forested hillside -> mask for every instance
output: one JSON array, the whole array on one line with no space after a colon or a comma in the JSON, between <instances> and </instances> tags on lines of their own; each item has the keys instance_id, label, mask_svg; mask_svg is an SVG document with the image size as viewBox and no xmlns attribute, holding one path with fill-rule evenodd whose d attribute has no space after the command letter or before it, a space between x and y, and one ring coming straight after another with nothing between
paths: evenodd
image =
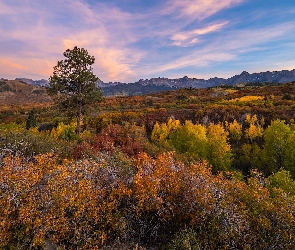
<instances>
[{"instance_id":1,"label":"forested hillside","mask_svg":"<svg viewBox=\"0 0 295 250\"><path fill-rule=\"evenodd\" d=\"M295 82L280 85L252 84L237 86L222 86L203 89L190 88L132 97L107 97L98 105L94 105L84 117L81 134L77 136L75 121L62 115L57 107L48 102L41 105L32 103L25 105L17 102L0 106L0 249L42 249L50 247L57 249L294 249L295 237Z\"/></svg>"}]
</instances>

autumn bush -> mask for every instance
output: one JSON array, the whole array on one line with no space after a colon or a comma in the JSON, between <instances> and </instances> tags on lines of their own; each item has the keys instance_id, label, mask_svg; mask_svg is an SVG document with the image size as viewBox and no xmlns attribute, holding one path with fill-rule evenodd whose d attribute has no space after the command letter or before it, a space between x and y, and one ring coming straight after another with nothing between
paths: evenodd
<instances>
[{"instance_id":1,"label":"autumn bush","mask_svg":"<svg viewBox=\"0 0 295 250\"><path fill-rule=\"evenodd\" d=\"M59 122L61 123L58 123L57 127L52 129L50 132L50 136L54 138L61 139L68 141L71 141L80 140L80 138L76 133L76 125L75 123L65 124L63 122Z\"/></svg>"},{"instance_id":2,"label":"autumn bush","mask_svg":"<svg viewBox=\"0 0 295 250\"><path fill-rule=\"evenodd\" d=\"M49 153L53 153L57 154L62 158L71 158L73 153L73 143L67 141L62 139L54 138L48 133L44 132L40 132L35 128L28 130L23 126L15 124L8 124L10 125L0 124L0 159L5 156L10 154L32 158L39 154Z\"/></svg>"},{"instance_id":3,"label":"autumn bush","mask_svg":"<svg viewBox=\"0 0 295 250\"><path fill-rule=\"evenodd\" d=\"M50 240L65 249L75 248L92 249L103 244L107 239L109 235L124 235L125 222L123 210L119 208L125 197L130 195L129 186L133 171L128 160L119 155L115 157L107 155L99 155L95 161L86 160L73 162L65 160L62 164L58 164L54 155L41 155L34 158L33 162L14 156L5 157L1 165L0 185L1 189L1 211L0 246L5 248L34 249L44 246L45 239Z\"/></svg>"},{"instance_id":4,"label":"autumn bush","mask_svg":"<svg viewBox=\"0 0 295 250\"><path fill-rule=\"evenodd\" d=\"M103 129L100 133L83 137L82 143L76 145L74 152L76 158L81 158L85 156L95 156L99 152L113 152L118 149L124 153L130 156L137 156L140 152L144 152L147 147L149 147L149 142L144 127L131 124L126 122L122 126L117 124L113 125L110 125Z\"/></svg>"},{"instance_id":5,"label":"autumn bush","mask_svg":"<svg viewBox=\"0 0 295 250\"><path fill-rule=\"evenodd\" d=\"M3 158L0 168L0 249L42 249L48 241L62 249L99 249L119 239L123 243L133 242L146 247L176 249L292 249L294 245L295 227L294 213L295 209L295 200L289 188L277 188L278 183L283 182L284 178L279 176L267 178L257 171L253 171L247 181L240 180L232 172L223 172L215 176L206 162L202 162L186 165L175 159L173 153L164 153L153 159L144 152L133 159L118 151L112 153L98 152L95 157L78 160L66 160L60 161L58 156L53 154L38 155L31 159L15 155L8 155Z\"/></svg>"}]
</instances>

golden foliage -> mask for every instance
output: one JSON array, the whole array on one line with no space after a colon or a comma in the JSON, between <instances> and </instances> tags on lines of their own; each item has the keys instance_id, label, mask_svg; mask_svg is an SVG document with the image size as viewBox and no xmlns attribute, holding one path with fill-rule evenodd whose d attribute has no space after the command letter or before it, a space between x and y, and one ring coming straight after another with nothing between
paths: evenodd
<instances>
[{"instance_id":1,"label":"golden foliage","mask_svg":"<svg viewBox=\"0 0 295 250\"><path fill-rule=\"evenodd\" d=\"M250 102L263 100L265 98L262 96L254 96L248 95L250 96L242 96L242 97L229 100L227 101L230 102Z\"/></svg>"},{"instance_id":2,"label":"golden foliage","mask_svg":"<svg viewBox=\"0 0 295 250\"><path fill-rule=\"evenodd\" d=\"M229 132L229 134L233 140L237 141L241 139L242 135L242 125L237 122L235 118L234 121L230 123L227 122L226 121L225 126Z\"/></svg>"}]
</instances>

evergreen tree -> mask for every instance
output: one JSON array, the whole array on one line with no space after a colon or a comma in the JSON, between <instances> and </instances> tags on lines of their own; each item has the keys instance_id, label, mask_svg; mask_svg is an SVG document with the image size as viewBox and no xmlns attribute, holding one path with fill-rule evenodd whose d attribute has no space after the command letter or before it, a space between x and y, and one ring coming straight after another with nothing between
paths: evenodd
<instances>
[{"instance_id":1,"label":"evergreen tree","mask_svg":"<svg viewBox=\"0 0 295 250\"><path fill-rule=\"evenodd\" d=\"M102 91L95 85L99 78L93 74L92 66L95 61L94 57L88 54L87 49L75 47L72 50L68 49L62 54L67 58L64 60L58 61L57 66L54 67L53 75L49 79L50 86L48 92L60 109L62 111L66 111L71 116L75 116L77 120L77 134L80 134L81 130L82 115L84 114L89 106L102 100Z\"/></svg>"},{"instance_id":2,"label":"evergreen tree","mask_svg":"<svg viewBox=\"0 0 295 250\"><path fill-rule=\"evenodd\" d=\"M36 113L34 109L33 109L29 111L28 116L26 120L26 128L27 130L33 127L36 127L37 125Z\"/></svg>"}]
</instances>

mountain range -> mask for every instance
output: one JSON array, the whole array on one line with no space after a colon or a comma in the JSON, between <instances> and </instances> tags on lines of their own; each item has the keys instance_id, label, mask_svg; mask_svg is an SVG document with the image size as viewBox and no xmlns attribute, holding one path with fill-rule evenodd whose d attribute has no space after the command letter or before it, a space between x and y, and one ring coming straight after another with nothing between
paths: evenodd
<instances>
[{"instance_id":1,"label":"mountain range","mask_svg":"<svg viewBox=\"0 0 295 250\"><path fill-rule=\"evenodd\" d=\"M160 77L158 78L145 79L141 79L134 83L111 82L107 83L100 80L97 82L97 86L102 88L104 95L108 96L117 95L127 96L130 95L137 95L148 94L148 93L165 91L182 88L203 88L216 86L221 85L232 85L252 83L275 83L277 84L290 82L295 81L295 69L291 70L273 71L271 72L269 71L257 73L249 73L245 71L238 75L236 75L226 79L216 77L208 79L204 79L190 78L186 76L180 78L172 79ZM35 80L24 78L16 78L16 80L21 81L34 86L41 86L45 87L48 86L48 80L43 79L41 80Z\"/></svg>"}]
</instances>

